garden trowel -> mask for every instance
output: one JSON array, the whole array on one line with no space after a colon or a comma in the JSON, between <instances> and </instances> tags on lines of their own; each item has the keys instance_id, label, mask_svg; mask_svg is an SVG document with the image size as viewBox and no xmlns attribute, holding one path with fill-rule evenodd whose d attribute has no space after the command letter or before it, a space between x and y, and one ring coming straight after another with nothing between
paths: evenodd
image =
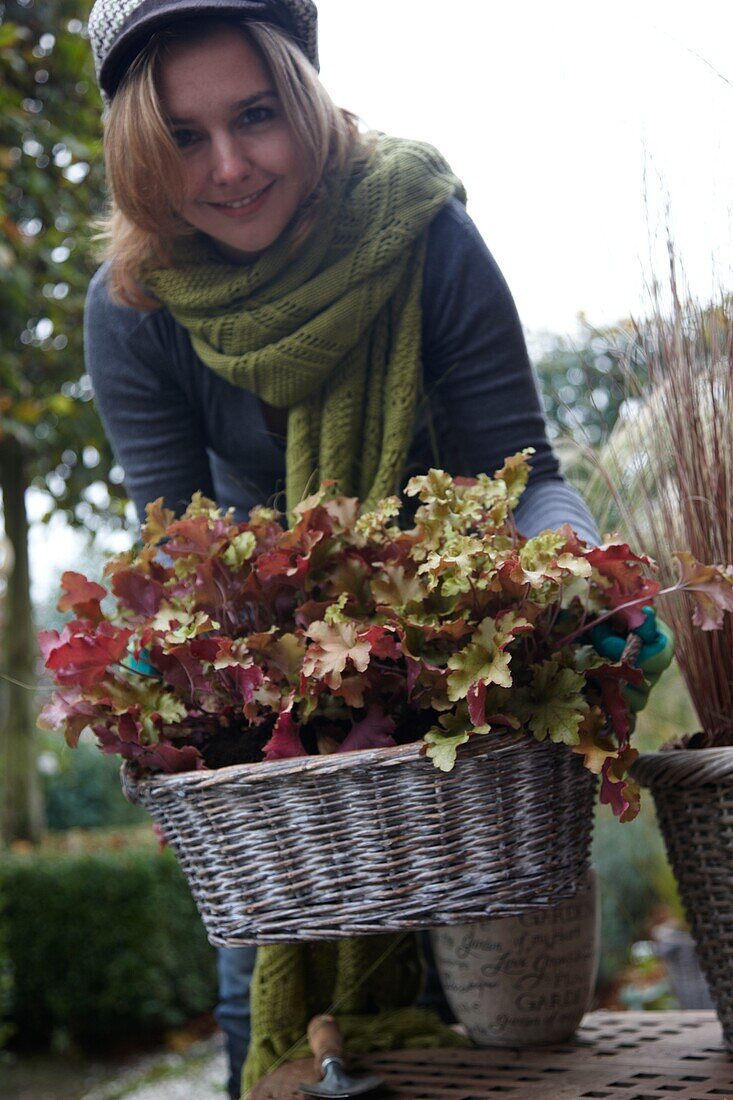
<instances>
[{"instance_id":1,"label":"garden trowel","mask_svg":"<svg viewBox=\"0 0 733 1100\"><path fill-rule=\"evenodd\" d=\"M308 1040L314 1055L316 1071L321 1074L321 1080L315 1083L300 1083L299 1088L305 1096L335 1100L347 1100L364 1095L382 1087L384 1083L382 1079L374 1075L359 1079L352 1078L345 1072L343 1058L343 1046L341 1034L333 1017L328 1015L319 1015L312 1019L308 1028Z\"/></svg>"}]
</instances>

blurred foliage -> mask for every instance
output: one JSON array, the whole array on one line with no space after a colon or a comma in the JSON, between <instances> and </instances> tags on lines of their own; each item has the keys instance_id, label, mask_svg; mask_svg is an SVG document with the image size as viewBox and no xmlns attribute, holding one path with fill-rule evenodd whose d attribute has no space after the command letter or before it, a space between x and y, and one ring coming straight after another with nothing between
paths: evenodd
<instances>
[{"instance_id":1,"label":"blurred foliage","mask_svg":"<svg viewBox=\"0 0 733 1100\"><path fill-rule=\"evenodd\" d=\"M94 850L28 850L0 857L0 889L5 892L7 938L14 979L11 1020L17 1030L12 1045L80 1049L94 1053L158 1039L169 1029L211 1010L216 998L216 960L183 876L170 850L160 852L149 841L126 843L121 839L119 848L95 846Z\"/></svg>"},{"instance_id":2,"label":"blurred foliage","mask_svg":"<svg viewBox=\"0 0 733 1100\"><path fill-rule=\"evenodd\" d=\"M667 859L650 792L643 790L640 813L635 821L621 826L610 814L607 807L599 807L596 819L592 861L599 874L601 897L601 956L598 981L601 987L610 985L628 962L633 943L648 939L651 925L673 916L683 923L684 917L673 873ZM677 668L674 664L651 693L648 705L640 716L633 740L640 751L656 751L666 741L698 728L687 691Z\"/></svg>"},{"instance_id":3,"label":"blurred foliage","mask_svg":"<svg viewBox=\"0 0 733 1100\"><path fill-rule=\"evenodd\" d=\"M94 265L92 246L93 221L104 209L103 162L100 149L101 109L80 0L10 0L0 7L0 304L0 478L5 532L15 564L7 579L0 621L2 681L0 708L4 712L2 744L3 799L0 826L4 839L39 837L42 817L35 772L34 708L23 685L32 679L36 652L30 599L25 500L31 485L44 492L47 519L58 513L74 524L96 530L102 525L123 526L125 503L121 469L116 467L91 399L91 386L83 366L83 310L86 287ZM13 630L2 630L2 618L12 622Z\"/></svg>"},{"instance_id":4,"label":"blurred foliage","mask_svg":"<svg viewBox=\"0 0 733 1100\"><path fill-rule=\"evenodd\" d=\"M2 888L0 886L0 1062L2 1058L2 1051L13 1031L13 1025L9 1022L11 1010L13 987L11 966L7 943L7 925L6 910Z\"/></svg>"},{"instance_id":5,"label":"blurred foliage","mask_svg":"<svg viewBox=\"0 0 733 1100\"><path fill-rule=\"evenodd\" d=\"M551 438L556 439L568 434L585 445L596 446L613 428L628 393L628 372L626 364L634 343L632 327L626 322L600 330L590 326L581 318L579 332L575 340L566 336L548 335L541 340L534 358Z\"/></svg>"},{"instance_id":6,"label":"blurred foliage","mask_svg":"<svg viewBox=\"0 0 733 1100\"><path fill-rule=\"evenodd\" d=\"M122 522L124 500L121 471L115 467L91 399L91 386L83 371L83 306L87 283L95 265L91 255L92 221L104 208L103 162L100 148L101 110L83 18L87 8L77 0L10 0L0 11L0 294L3 322L0 332L0 441L9 434L20 444L30 464L31 483L49 493L49 512L61 508L71 522L97 527L103 514L115 526Z\"/></svg>"},{"instance_id":7,"label":"blurred foliage","mask_svg":"<svg viewBox=\"0 0 733 1100\"><path fill-rule=\"evenodd\" d=\"M45 742L47 746L39 757L46 814L46 827L53 831L80 828L84 829L120 827L150 822L145 810L129 803L123 796L120 784L118 759L102 754L96 746L82 741L76 750L69 749L58 735L46 735Z\"/></svg>"}]
</instances>

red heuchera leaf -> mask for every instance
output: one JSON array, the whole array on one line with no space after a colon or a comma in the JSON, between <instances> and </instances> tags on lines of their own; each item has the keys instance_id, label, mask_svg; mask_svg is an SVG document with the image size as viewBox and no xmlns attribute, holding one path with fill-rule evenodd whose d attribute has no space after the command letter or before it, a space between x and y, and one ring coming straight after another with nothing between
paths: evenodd
<instances>
[{"instance_id":1,"label":"red heuchera leaf","mask_svg":"<svg viewBox=\"0 0 733 1100\"><path fill-rule=\"evenodd\" d=\"M485 714L486 684L481 680L469 686L466 697L468 705L469 716L473 727L482 727L486 724Z\"/></svg>"},{"instance_id":2,"label":"red heuchera leaf","mask_svg":"<svg viewBox=\"0 0 733 1100\"><path fill-rule=\"evenodd\" d=\"M154 746L147 746L138 760L147 767L170 773L204 769L205 765L200 753L194 746L184 746L178 747L166 742L162 741Z\"/></svg>"},{"instance_id":3,"label":"red heuchera leaf","mask_svg":"<svg viewBox=\"0 0 733 1100\"><path fill-rule=\"evenodd\" d=\"M40 632L39 641L45 660L45 667L54 671L58 683L72 683L84 688L102 680L108 667L120 661L125 654L133 630L117 628L105 620L91 630L89 622L75 621L66 625L60 635L55 630Z\"/></svg>"},{"instance_id":4,"label":"red heuchera leaf","mask_svg":"<svg viewBox=\"0 0 733 1100\"><path fill-rule=\"evenodd\" d=\"M355 709L362 708L365 704L364 692L371 686L366 676L362 674L356 673L352 675L342 676L340 686L338 689L337 694L344 699L349 707Z\"/></svg>"},{"instance_id":5,"label":"red heuchera leaf","mask_svg":"<svg viewBox=\"0 0 733 1100\"><path fill-rule=\"evenodd\" d=\"M483 681L479 681L469 688L466 696L471 724L476 728L482 728L486 726L493 728L505 726L511 728L517 725L517 720L505 714L499 713L485 714L487 688Z\"/></svg>"},{"instance_id":6,"label":"red heuchera leaf","mask_svg":"<svg viewBox=\"0 0 733 1100\"><path fill-rule=\"evenodd\" d=\"M196 568L195 579L196 597L194 605L196 609L205 611L214 619L218 621L226 620L232 592L232 586L231 575L222 561L215 556L204 561Z\"/></svg>"},{"instance_id":7,"label":"red heuchera leaf","mask_svg":"<svg viewBox=\"0 0 733 1100\"><path fill-rule=\"evenodd\" d=\"M375 704L370 706L366 717L359 722L354 724L344 740L336 751L340 752L389 747L393 747L396 743L391 735L396 728L394 720L385 714L381 706Z\"/></svg>"},{"instance_id":8,"label":"red heuchera leaf","mask_svg":"<svg viewBox=\"0 0 733 1100\"><path fill-rule=\"evenodd\" d=\"M407 674L407 693L408 699L411 698L413 691L422 670L422 662L411 656L406 656Z\"/></svg>"},{"instance_id":9,"label":"red heuchera leaf","mask_svg":"<svg viewBox=\"0 0 733 1100\"><path fill-rule=\"evenodd\" d=\"M385 659L398 660L402 655L402 650L399 640L395 635L395 629L376 624L359 637L369 643L373 655L378 658Z\"/></svg>"},{"instance_id":10,"label":"red heuchera leaf","mask_svg":"<svg viewBox=\"0 0 733 1100\"><path fill-rule=\"evenodd\" d=\"M559 526L558 531L565 536L566 541L559 552L561 554L570 553L576 556L582 556L587 550L587 543L581 539L568 523Z\"/></svg>"},{"instance_id":11,"label":"red heuchera leaf","mask_svg":"<svg viewBox=\"0 0 733 1100\"><path fill-rule=\"evenodd\" d=\"M140 767L150 771L172 773L199 770L204 767L203 757L195 747L188 745L178 747L164 741L151 745L143 745L131 738L120 737L105 727L96 726L94 730L102 752L109 755L116 754L127 760L135 761Z\"/></svg>"},{"instance_id":12,"label":"red heuchera leaf","mask_svg":"<svg viewBox=\"0 0 733 1100\"><path fill-rule=\"evenodd\" d=\"M205 515L198 515L191 518L178 520L170 525L167 530L167 540L164 546L165 553L174 558L193 554L208 557L218 542L225 537L230 525L223 519L212 521Z\"/></svg>"},{"instance_id":13,"label":"red heuchera leaf","mask_svg":"<svg viewBox=\"0 0 733 1100\"><path fill-rule=\"evenodd\" d=\"M203 661L212 662L215 658L218 648L217 639L196 639L173 647L166 653L158 646L154 646L151 651L151 662L160 672L165 683L186 695L194 691L207 692L211 690L212 677L209 671L205 671Z\"/></svg>"},{"instance_id":14,"label":"red heuchera leaf","mask_svg":"<svg viewBox=\"0 0 733 1100\"><path fill-rule=\"evenodd\" d=\"M643 675L639 669L625 663L618 665L603 665L585 670L585 678L597 681L600 689L604 709L610 718L620 746L622 750L628 742L628 738L631 732L630 707L623 693L623 686L625 682L636 686L642 683Z\"/></svg>"},{"instance_id":15,"label":"red heuchera leaf","mask_svg":"<svg viewBox=\"0 0 733 1100\"><path fill-rule=\"evenodd\" d=\"M112 582L112 590L120 602L135 612L147 618L154 616L158 611L165 592L163 585L158 580L132 569L126 569L115 573Z\"/></svg>"},{"instance_id":16,"label":"red heuchera leaf","mask_svg":"<svg viewBox=\"0 0 733 1100\"><path fill-rule=\"evenodd\" d=\"M601 803L610 805L614 814L623 822L631 821L638 814L640 803L639 787L634 781L627 778L617 779L614 773L614 768L618 768L619 761L611 757L605 761L602 771L600 798ZM635 756L639 754L632 750Z\"/></svg>"},{"instance_id":17,"label":"red heuchera leaf","mask_svg":"<svg viewBox=\"0 0 733 1100\"><path fill-rule=\"evenodd\" d=\"M146 769L169 773L199 770L205 766L200 753L195 747L186 745L178 747L168 742L162 741L152 745L141 744L139 740L140 726L131 715L125 714L120 717L118 725L119 735L104 726L96 725L94 731L104 754L118 754L127 760L133 760Z\"/></svg>"},{"instance_id":18,"label":"red heuchera leaf","mask_svg":"<svg viewBox=\"0 0 733 1100\"><path fill-rule=\"evenodd\" d=\"M497 570L497 576L503 592L511 599L522 603L527 591L524 573L517 554L502 563ZM524 615L524 607L521 611Z\"/></svg>"},{"instance_id":19,"label":"red heuchera leaf","mask_svg":"<svg viewBox=\"0 0 733 1100\"><path fill-rule=\"evenodd\" d=\"M245 703L251 702L255 689L262 685L265 678L261 669L254 664L248 667L231 666L225 670L224 676L231 681L235 690L241 701Z\"/></svg>"},{"instance_id":20,"label":"red heuchera leaf","mask_svg":"<svg viewBox=\"0 0 733 1100\"><path fill-rule=\"evenodd\" d=\"M324 532L331 532L331 523L326 511L317 508L324 525L324 530L310 529L304 526L302 522L291 531L282 532L276 546L255 558L254 567L258 578L263 585L275 582L297 588L302 587L310 566L310 558L314 548L324 539Z\"/></svg>"},{"instance_id":21,"label":"red heuchera leaf","mask_svg":"<svg viewBox=\"0 0 733 1100\"><path fill-rule=\"evenodd\" d=\"M71 571L65 571L61 578L61 584L67 593L59 599L57 607L60 612L73 611L76 617L80 619L87 619L93 622L99 622L104 618L100 606L100 601L106 597L107 591L102 585L88 580L83 574Z\"/></svg>"},{"instance_id":22,"label":"red heuchera leaf","mask_svg":"<svg viewBox=\"0 0 733 1100\"><path fill-rule=\"evenodd\" d=\"M694 599L693 623L705 631L716 630L722 627L724 612L733 612L733 566L719 567L699 563L690 552L675 553L679 574L679 578Z\"/></svg>"},{"instance_id":23,"label":"red heuchera leaf","mask_svg":"<svg viewBox=\"0 0 733 1100\"><path fill-rule=\"evenodd\" d=\"M625 785L623 781L614 781L609 774L609 769L613 758L609 758L604 763L602 769L602 778L600 796L601 803L610 805L615 816L620 817L628 807L629 803L623 797Z\"/></svg>"},{"instance_id":24,"label":"red heuchera leaf","mask_svg":"<svg viewBox=\"0 0 733 1100\"><path fill-rule=\"evenodd\" d=\"M294 617L296 625L306 632L313 622L322 621L327 610L332 604L332 600L316 600L310 599L301 604L295 611Z\"/></svg>"},{"instance_id":25,"label":"red heuchera leaf","mask_svg":"<svg viewBox=\"0 0 733 1100\"><path fill-rule=\"evenodd\" d=\"M99 715L94 704L85 700L79 688L71 687L63 691L55 692L50 701L45 704L37 720L39 728L53 730L64 728L64 733L67 744L72 748L76 747L82 731L93 723Z\"/></svg>"},{"instance_id":26,"label":"red heuchera leaf","mask_svg":"<svg viewBox=\"0 0 733 1100\"><path fill-rule=\"evenodd\" d=\"M276 580L282 583L284 581L296 587L300 587L308 571L308 557L296 555L286 550L275 549L256 557L255 568L259 580L264 584Z\"/></svg>"},{"instance_id":27,"label":"red heuchera leaf","mask_svg":"<svg viewBox=\"0 0 733 1100\"><path fill-rule=\"evenodd\" d=\"M306 751L300 738L299 729L290 712L284 712L278 718L275 724L271 738L264 747L263 754L265 761L284 759L306 755Z\"/></svg>"},{"instance_id":28,"label":"red heuchera leaf","mask_svg":"<svg viewBox=\"0 0 733 1100\"><path fill-rule=\"evenodd\" d=\"M615 582L607 592L607 597L611 606L619 607L630 600L636 600L641 601L634 606L618 611L614 619L624 624L630 632L643 624L645 620L643 606L652 603L660 589L659 582L644 577L632 593L627 592L619 582Z\"/></svg>"},{"instance_id":29,"label":"red heuchera leaf","mask_svg":"<svg viewBox=\"0 0 733 1100\"><path fill-rule=\"evenodd\" d=\"M653 562L648 556L634 554L626 543L608 543L587 552L586 557L593 567L613 582L605 594L610 607L618 607L632 600L652 602L660 588L659 583L645 576L641 570L641 565L655 566ZM639 602L636 606L619 611L617 618L625 623L628 629L632 630L644 623L643 603Z\"/></svg>"}]
</instances>

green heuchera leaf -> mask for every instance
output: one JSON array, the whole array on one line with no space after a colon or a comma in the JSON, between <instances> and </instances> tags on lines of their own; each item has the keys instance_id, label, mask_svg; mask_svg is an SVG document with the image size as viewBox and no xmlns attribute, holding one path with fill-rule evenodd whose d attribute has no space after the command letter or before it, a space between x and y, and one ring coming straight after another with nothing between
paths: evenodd
<instances>
[{"instance_id":1,"label":"green heuchera leaf","mask_svg":"<svg viewBox=\"0 0 733 1100\"><path fill-rule=\"evenodd\" d=\"M457 748L469 740L470 723L467 715L462 709L457 712L442 715L438 720L439 725L430 729L424 736L424 741L428 745L427 755L438 769L447 772L452 770L455 764Z\"/></svg>"},{"instance_id":2,"label":"green heuchera leaf","mask_svg":"<svg viewBox=\"0 0 733 1100\"><path fill-rule=\"evenodd\" d=\"M385 563L381 567L383 575L373 578L371 582L371 589L374 599L380 604L386 604L398 610L412 604L421 605L427 594L427 587L421 583L417 576L406 575L405 565L399 564Z\"/></svg>"},{"instance_id":3,"label":"green heuchera leaf","mask_svg":"<svg viewBox=\"0 0 733 1100\"><path fill-rule=\"evenodd\" d=\"M225 564L233 570L239 569L251 556L257 544L256 538L253 532L249 531L245 531L235 537L224 552L222 558Z\"/></svg>"},{"instance_id":4,"label":"green heuchera leaf","mask_svg":"<svg viewBox=\"0 0 733 1100\"><path fill-rule=\"evenodd\" d=\"M344 592L339 596L337 600L326 609L324 616L325 623L332 625L349 621L349 617L345 615L343 610L349 598L349 592Z\"/></svg>"},{"instance_id":5,"label":"green heuchera leaf","mask_svg":"<svg viewBox=\"0 0 733 1100\"><path fill-rule=\"evenodd\" d=\"M572 669L560 667L554 659L545 662L535 670L531 685L518 691L513 701L513 709L539 742L549 737L552 741L573 745L579 744L579 728L589 710L584 695L585 677Z\"/></svg>"},{"instance_id":6,"label":"green heuchera leaf","mask_svg":"<svg viewBox=\"0 0 733 1100\"><path fill-rule=\"evenodd\" d=\"M485 547L482 540L474 536L458 534L448 540L439 550L435 550L428 554L426 561L419 568L418 573L422 575L427 574L427 580L434 584L440 579L440 593L448 597L467 592L471 590L471 578L479 576L485 556Z\"/></svg>"},{"instance_id":7,"label":"green heuchera leaf","mask_svg":"<svg viewBox=\"0 0 733 1100\"><path fill-rule=\"evenodd\" d=\"M453 701L464 699L471 685L480 682L488 685L493 683L510 689L513 682L509 668L511 656L505 649L517 631L529 626L526 620L512 612L497 620L488 616L482 621L469 644L449 659L448 666L452 671L448 678L448 696Z\"/></svg>"},{"instance_id":8,"label":"green heuchera leaf","mask_svg":"<svg viewBox=\"0 0 733 1100\"><path fill-rule=\"evenodd\" d=\"M187 519L202 515L211 521L219 519L224 519L228 522L234 522L234 511L232 507L224 513L214 501L206 497L202 492L197 490L193 495L190 502L187 507L183 518Z\"/></svg>"},{"instance_id":9,"label":"green heuchera leaf","mask_svg":"<svg viewBox=\"0 0 733 1100\"><path fill-rule=\"evenodd\" d=\"M520 551L519 560L528 582L554 599L556 595L557 585L561 581L565 587L568 576L572 579L589 577L592 571L590 563L586 560L569 553L559 553L567 540L565 532L545 531L527 541Z\"/></svg>"},{"instance_id":10,"label":"green heuchera leaf","mask_svg":"<svg viewBox=\"0 0 733 1100\"><path fill-rule=\"evenodd\" d=\"M546 567L556 559L561 548L567 540L563 534L551 531L546 531L529 539L520 551L519 558L521 566L527 574L536 576L538 581L544 579Z\"/></svg>"},{"instance_id":11,"label":"green heuchera leaf","mask_svg":"<svg viewBox=\"0 0 733 1100\"><path fill-rule=\"evenodd\" d=\"M529 447L506 459L504 466L494 474L497 479L503 481L506 486L507 502L510 508L514 509L526 487L529 474L529 467L528 460L535 452L534 448Z\"/></svg>"},{"instance_id":12,"label":"green heuchera leaf","mask_svg":"<svg viewBox=\"0 0 733 1100\"><path fill-rule=\"evenodd\" d=\"M402 508L402 503L398 497L392 496L380 500L373 509L362 514L357 520L353 530L366 541L374 541L381 542L389 539L390 535L399 532L399 527L391 522L400 512Z\"/></svg>"}]
</instances>

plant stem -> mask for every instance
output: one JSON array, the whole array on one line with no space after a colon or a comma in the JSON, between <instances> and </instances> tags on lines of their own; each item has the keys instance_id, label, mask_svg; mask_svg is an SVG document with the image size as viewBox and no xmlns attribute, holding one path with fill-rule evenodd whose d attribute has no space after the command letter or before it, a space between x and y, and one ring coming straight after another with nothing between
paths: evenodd
<instances>
[{"instance_id":1,"label":"plant stem","mask_svg":"<svg viewBox=\"0 0 733 1100\"><path fill-rule=\"evenodd\" d=\"M554 648L559 649L574 641L589 630L622 611L636 606L650 603L651 599L647 594L608 610L594 619L583 624L556 644ZM685 590L688 586L681 582L677 583L659 591L653 598L655 600L662 596Z\"/></svg>"}]
</instances>

